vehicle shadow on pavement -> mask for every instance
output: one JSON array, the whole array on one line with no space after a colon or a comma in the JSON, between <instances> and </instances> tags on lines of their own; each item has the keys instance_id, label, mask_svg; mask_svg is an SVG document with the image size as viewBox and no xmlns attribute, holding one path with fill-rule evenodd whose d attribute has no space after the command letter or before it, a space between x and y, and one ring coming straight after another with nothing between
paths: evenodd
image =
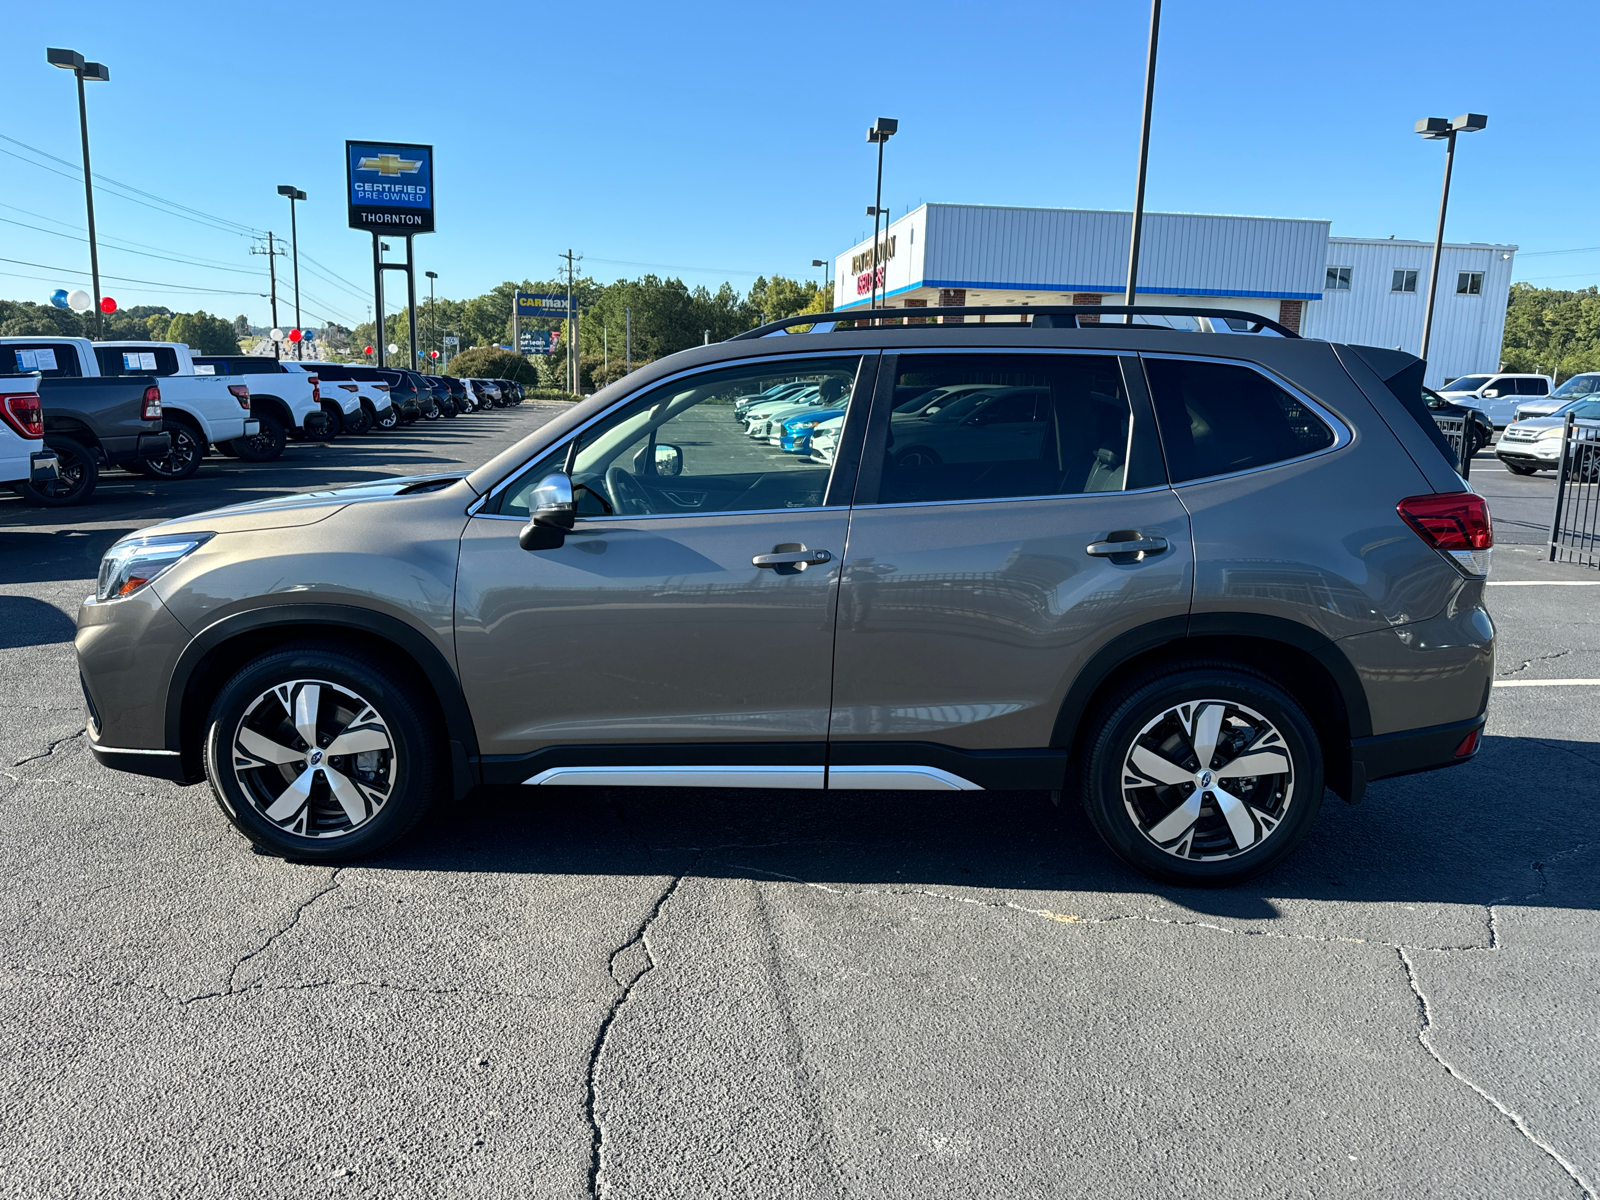
<instances>
[{"instance_id":1,"label":"vehicle shadow on pavement","mask_svg":"<svg viewBox=\"0 0 1600 1200\"><path fill-rule=\"evenodd\" d=\"M0 596L0 649L7 649L69 642L73 641L76 629L75 622L53 605L41 600L25 596Z\"/></svg>"},{"instance_id":2,"label":"vehicle shadow on pavement","mask_svg":"<svg viewBox=\"0 0 1600 1200\"><path fill-rule=\"evenodd\" d=\"M1594 769L1600 766L1600 745L1490 736L1475 760L1455 769L1375 783L1361 805L1351 807L1329 793L1311 835L1285 864L1257 879L1225 890L1161 886L1125 866L1106 849L1071 796L1055 807L1046 793L775 792L600 788L480 789L458 805L441 804L420 829L393 851L362 865L381 869L591 875L679 874L760 880L790 879L837 889L950 889L1157 895L1197 913L1240 919L1272 919L1292 900L1482 905L1497 902L1577 908L1600 908L1600 882L1593 871L1563 873L1559 896L1549 888L1545 864L1600 845L1594 833Z\"/></svg>"},{"instance_id":3,"label":"vehicle shadow on pavement","mask_svg":"<svg viewBox=\"0 0 1600 1200\"><path fill-rule=\"evenodd\" d=\"M0 528L0 585L78 580L91 581L97 577L100 558L115 541L134 530L130 525L112 528L66 529L55 531L27 531ZM15 636L10 615L0 610L0 640ZM29 643L5 641L6 646Z\"/></svg>"}]
</instances>

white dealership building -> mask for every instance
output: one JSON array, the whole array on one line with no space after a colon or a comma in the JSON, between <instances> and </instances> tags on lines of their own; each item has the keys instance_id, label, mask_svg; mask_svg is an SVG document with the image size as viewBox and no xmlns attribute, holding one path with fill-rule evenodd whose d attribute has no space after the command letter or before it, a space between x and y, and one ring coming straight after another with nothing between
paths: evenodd
<instances>
[{"instance_id":1,"label":"white dealership building","mask_svg":"<svg viewBox=\"0 0 1600 1200\"><path fill-rule=\"evenodd\" d=\"M1241 310L1270 317L1308 337L1417 351L1419 347L1432 249L1431 241L1331 237L1329 221L1168 213L1146 213L1137 290L1140 303ZM1131 212L927 204L893 222L879 237L880 298L888 307L1114 304L1123 303ZM1427 382L1438 387L1446 378L1497 370L1516 245L1446 243L1443 251ZM871 238L837 257L834 300L836 311L868 305L873 277Z\"/></svg>"}]
</instances>

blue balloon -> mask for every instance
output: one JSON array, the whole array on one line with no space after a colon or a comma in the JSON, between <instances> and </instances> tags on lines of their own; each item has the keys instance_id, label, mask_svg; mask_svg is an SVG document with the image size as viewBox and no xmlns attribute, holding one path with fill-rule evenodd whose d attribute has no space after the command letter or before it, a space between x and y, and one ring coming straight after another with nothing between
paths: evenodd
<instances>
[{"instance_id":1,"label":"blue balloon","mask_svg":"<svg viewBox=\"0 0 1600 1200\"><path fill-rule=\"evenodd\" d=\"M61 288L56 290L50 295L50 300L53 306L64 309L68 307L68 294L67 289Z\"/></svg>"}]
</instances>

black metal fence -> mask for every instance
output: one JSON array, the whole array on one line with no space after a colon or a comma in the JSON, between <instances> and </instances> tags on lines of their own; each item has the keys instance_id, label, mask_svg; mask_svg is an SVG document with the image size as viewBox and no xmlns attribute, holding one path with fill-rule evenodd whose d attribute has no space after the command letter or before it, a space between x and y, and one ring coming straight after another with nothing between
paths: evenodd
<instances>
[{"instance_id":1,"label":"black metal fence","mask_svg":"<svg viewBox=\"0 0 1600 1200\"><path fill-rule=\"evenodd\" d=\"M1573 414L1567 413L1565 420L1549 537L1549 560L1600 568L1600 426L1576 424Z\"/></svg>"},{"instance_id":2,"label":"black metal fence","mask_svg":"<svg viewBox=\"0 0 1600 1200\"><path fill-rule=\"evenodd\" d=\"M1449 443L1456 457L1459 472L1464 479L1470 476L1471 454L1467 452L1469 447L1467 418L1434 414L1433 418L1440 431Z\"/></svg>"}]
</instances>

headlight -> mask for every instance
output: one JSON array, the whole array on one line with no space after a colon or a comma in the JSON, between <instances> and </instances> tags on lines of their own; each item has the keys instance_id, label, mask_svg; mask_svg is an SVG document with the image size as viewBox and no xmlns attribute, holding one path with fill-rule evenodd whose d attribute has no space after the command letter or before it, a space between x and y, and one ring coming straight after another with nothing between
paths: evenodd
<instances>
[{"instance_id":1,"label":"headlight","mask_svg":"<svg viewBox=\"0 0 1600 1200\"><path fill-rule=\"evenodd\" d=\"M101 601L125 597L137 592L210 538L210 533L185 535L154 536L116 544L105 554L100 565L96 598Z\"/></svg>"},{"instance_id":2,"label":"headlight","mask_svg":"<svg viewBox=\"0 0 1600 1200\"><path fill-rule=\"evenodd\" d=\"M1540 440L1551 439L1558 439L1563 435L1564 429L1560 426L1544 430L1538 435Z\"/></svg>"},{"instance_id":3,"label":"headlight","mask_svg":"<svg viewBox=\"0 0 1600 1200\"><path fill-rule=\"evenodd\" d=\"M812 429L820 422L814 421L804 421L791 426L791 429L798 431Z\"/></svg>"}]
</instances>

